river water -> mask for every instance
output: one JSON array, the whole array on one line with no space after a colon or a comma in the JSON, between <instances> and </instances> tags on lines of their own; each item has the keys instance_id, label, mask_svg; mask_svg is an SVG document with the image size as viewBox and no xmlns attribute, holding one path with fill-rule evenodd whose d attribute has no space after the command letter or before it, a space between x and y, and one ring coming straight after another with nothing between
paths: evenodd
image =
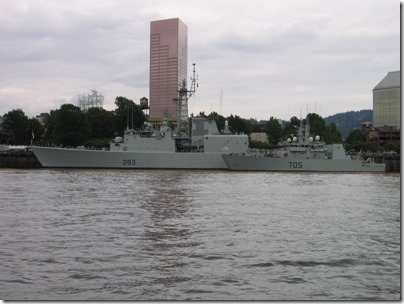
<instances>
[{"instance_id":1,"label":"river water","mask_svg":"<svg viewBox=\"0 0 404 304\"><path fill-rule=\"evenodd\" d=\"M400 174L237 173L222 171L133 171L107 170L23 170L1 169L0 174L0 299L7 300L295 300L401 300L400 273Z\"/></svg>"}]
</instances>

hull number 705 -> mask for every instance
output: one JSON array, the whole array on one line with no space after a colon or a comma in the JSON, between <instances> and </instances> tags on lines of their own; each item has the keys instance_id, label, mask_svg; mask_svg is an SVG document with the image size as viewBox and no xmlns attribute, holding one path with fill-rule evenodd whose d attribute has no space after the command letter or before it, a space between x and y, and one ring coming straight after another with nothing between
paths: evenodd
<instances>
[{"instance_id":1,"label":"hull number 705","mask_svg":"<svg viewBox=\"0 0 404 304\"><path fill-rule=\"evenodd\" d=\"M293 168L298 169L303 167L303 162L288 162L289 164L289 168Z\"/></svg>"}]
</instances>

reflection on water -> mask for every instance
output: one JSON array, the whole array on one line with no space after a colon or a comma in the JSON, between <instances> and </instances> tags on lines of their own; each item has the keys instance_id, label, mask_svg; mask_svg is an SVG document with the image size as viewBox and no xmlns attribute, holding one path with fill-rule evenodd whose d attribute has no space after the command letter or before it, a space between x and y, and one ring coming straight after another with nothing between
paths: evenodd
<instances>
[{"instance_id":1,"label":"reflection on water","mask_svg":"<svg viewBox=\"0 0 404 304\"><path fill-rule=\"evenodd\" d=\"M143 250L148 256L151 267L149 275L155 278L150 285L155 286L163 285L166 288L179 282L185 282L191 278L191 274L186 272L186 268L187 264L181 252L181 248L197 246L199 242L192 242L191 237L194 229L187 224L189 220L187 213L189 209L189 197L183 185L186 183L184 174L173 172L162 172L147 176L145 183L148 187L148 194L141 202L140 207L148 212L148 218L144 224L144 230L145 242Z\"/></svg>"},{"instance_id":2,"label":"reflection on water","mask_svg":"<svg viewBox=\"0 0 404 304\"><path fill-rule=\"evenodd\" d=\"M149 211L152 221L158 225L161 223L168 222L173 219L182 217L184 213L186 213L188 209L188 198L187 194L183 188L184 180L184 175L176 173L162 173L148 176L146 180L146 184L148 187L149 194L146 200L142 202L142 207Z\"/></svg>"}]
</instances>

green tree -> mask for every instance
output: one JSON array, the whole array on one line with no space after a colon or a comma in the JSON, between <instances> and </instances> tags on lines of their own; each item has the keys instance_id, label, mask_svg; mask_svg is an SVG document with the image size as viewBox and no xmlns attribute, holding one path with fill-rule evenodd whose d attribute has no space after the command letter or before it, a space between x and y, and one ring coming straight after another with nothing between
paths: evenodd
<instances>
[{"instance_id":1,"label":"green tree","mask_svg":"<svg viewBox=\"0 0 404 304\"><path fill-rule=\"evenodd\" d=\"M78 146L83 144L88 137L90 129L88 121L86 115L82 112L80 108L74 105L70 104L63 104L59 110L55 111L55 121L53 133L53 138L56 144L64 146Z\"/></svg>"},{"instance_id":2,"label":"green tree","mask_svg":"<svg viewBox=\"0 0 404 304\"><path fill-rule=\"evenodd\" d=\"M10 111L4 115L4 121L2 125L4 129L9 135L11 138L11 143L14 145L27 145L30 143L31 137L29 134L28 118L25 114L22 109L16 109L11 111Z\"/></svg>"},{"instance_id":3,"label":"green tree","mask_svg":"<svg viewBox=\"0 0 404 304\"><path fill-rule=\"evenodd\" d=\"M366 140L364 136L362 134L360 130L356 129L355 129L347 136L346 140L346 144L345 146L347 151L352 150L354 150L358 152L362 150L366 150Z\"/></svg>"},{"instance_id":4,"label":"green tree","mask_svg":"<svg viewBox=\"0 0 404 304\"><path fill-rule=\"evenodd\" d=\"M115 102L116 108L114 112L115 127L115 131L119 134L123 134L126 128L141 128L146 120L145 116L143 112L140 107L141 106L136 105L133 101L125 97L117 96Z\"/></svg>"},{"instance_id":5,"label":"green tree","mask_svg":"<svg viewBox=\"0 0 404 304\"><path fill-rule=\"evenodd\" d=\"M250 132L245 119L243 119L237 115L233 116L234 115L230 115L227 120L228 120L229 128L231 132L238 133L242 133L249 134Z\"/></svg>"},{"instance_id":6,"label":"green tree","mask_svg":"<svg viewBox=\"0 0 404 304\"><path fill-rule=\"evenodd\" d=\"M325 120L319 115L315 113L309 113L306 119L308 119L310 127L310 135L315 136L319 135L322 138L324 138L325 128Z\"/></svg>"},{"instance_id":7,"label":"green tree","mask_svg":"<svg viewBox=\"0 0 404 304\"><path fill-rule=\"evenodd\" d=\"M111 139L114 135L114 115L112 111L108 111L102 108L95 107L87 109L86 114L90 129L90 133L89 138L96 138L98 139L105 138Z\"/></svg>"},{"instance_id":8,"label":"green tree","mask_svg":"<svg viewBox=\"0 0 404 304\"><path fill-rule=\"evenodd\" d=\"M365 137L363 136L361 131L357 129L355 129L347 136L346 141L348 143L353 143L357 141L365 142Z\"/></svg>"},{"instance_id":9,"label":"green tree","mask_svg":"<svg viewBox=\"0 0 404 304\"><path fill-rule=\"evenodd\" d=\"M365 144L365 148L364 150L368 152L377 152L382 148L376 143L371 143L373 142Z\"/></svg>"},{"instance_id":10,"label":"green tree","mask_svg":"<svg viewBox=\"0 0 404 304\"><path fill-rule=\"evenodd\" d=\"M51 144L55 144L55 131L56 121L57 117L56 117L59 110L51 110L48 117L45 120L44 125L45 131L44 129L43 137L46 142Z\"/></svg>"},{"instance_id":11,"label":"green tree","mask_svg":"<svg viewBox=\"0 0 404 304\"><path fill-rule=\"evenodd\" d=\"M28 119L27 126L28 138L33 141L31 142L37 141L41 141L44 132L44 128L38 120L34 118Z\"/></svg>"},{"instance_id":12,"label":"green tree","mask_svg":"<svg viewBox=\"0 0 404 304\"><path fill-rule=\"evenodd\" d=\"M207 117L215 120L217 127L219 131L224 130L225 126L226 117L225 119L225 117L221 115L216 112L211 112ZM199 113L204 115L204 112L201 112Z\"/></svg>"},{"instance_id":13,"label":"green tree","mask_svg":"<svg viewBox=\"0 0 404 304\"><path fill-rule=\"evenodd\" d=\"M246 132L243 132L249 135L250 134L253 132L254 132L255 126L251 121L247 119L243 119L245 124Z\"/></svg>"},{"instance_id":14,"label":"green tree","mask_svg":"<svg viewBox=\"0 0 404 304\"><path fill-rule=\"evenodd\" d=\"M277 145L281 140L283 131L281 125L278 120L272 116L268 122L267 121L266 132L268 136L269 143L273 145Z\"/></svg>"},{"instance_id":15,"label":"green tree","mask_svg":"<svg viewBox=\"0 0 404 304\"><path fill-rule=\"evenodd\" d=\"M283 134L284 138L292 137L291 136L291 135L295 136L298 134L300 125L300 120L295 116L293 116L290 120L290 121L286 123L283 129Z\"/></svg>"},{"instance_id":16,"label":"green tree","mask_svg":"<svg viewBox=\"0 0 404 304\"><path fill-rule=\"evenodd\" d=\"M335 123L331 123L330 125L325 126L323 134L323 139L327 144L336 143L342 143L342 136L337 127Z\"/></svg>"},{"instance_id":17,"label":"green tree","mask_svg":"<svg viewBox=\"0 0 404 304\"><path fill-rule=\"evenodd\" d=\"M386 151L393 151L399 154L400 152L400 141L390 141L386 143L385 142L384 149Z\"/></svg>"}]
</instances>

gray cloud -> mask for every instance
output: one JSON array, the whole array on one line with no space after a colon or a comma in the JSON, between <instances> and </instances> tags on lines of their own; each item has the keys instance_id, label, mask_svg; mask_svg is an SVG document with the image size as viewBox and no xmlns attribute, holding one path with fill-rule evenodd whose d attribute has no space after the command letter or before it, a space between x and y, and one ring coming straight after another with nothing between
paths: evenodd
<instances>
[{"instance_id":1,"label":"gray cloud","mask_svg":"<svg viewBox=\"0 0 404 304\"><path fill-rule=\"evenodd\" d=\"M220 111L220 95L223 90L223 115L236 114L246 118L266 119L272 116L287 119L291 115L300 115L300 108L313 107L314 102L324 116L346 111L372 107L372 89L388 72L400 69L400 3L396 1L374 0L341 1L330 3L320 0L262 0L204 1L198 2L181 0L169 1L156 0L140 1L95 1L3 0L0 4L0 104L0 115L14 108L21 108L30 116L57 108L64 102L74 101L77 95L97 89L106 95L105 107L111 109L116 96L121 95L135 100L148 95L149 65L149 38L150 20L180 17L189 27L189 74L192 62L196 62L200 86L195 98L190 100L190 109L193 113Z\"/></svg>"}]
</instances>

